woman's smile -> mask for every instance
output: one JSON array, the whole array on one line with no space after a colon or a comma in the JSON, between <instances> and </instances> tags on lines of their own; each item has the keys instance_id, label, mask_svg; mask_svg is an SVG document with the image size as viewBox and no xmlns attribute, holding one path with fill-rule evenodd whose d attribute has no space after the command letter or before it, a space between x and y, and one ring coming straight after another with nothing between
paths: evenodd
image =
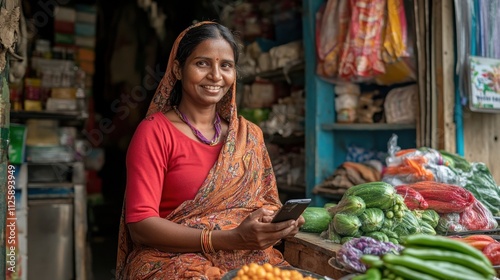
<instances>
[{"instance_id":1,"label":"woman's smile","mask_svg":"<svg viewBox=\"0 0 500 280\"><path fill-rule=\"evenodd\" d=\"M220 86L216 86L202 85L203 88L208 91L212 93L216 93L215 94L220 92L220 90L224 87Z\"/></svg>"}]
</instances>

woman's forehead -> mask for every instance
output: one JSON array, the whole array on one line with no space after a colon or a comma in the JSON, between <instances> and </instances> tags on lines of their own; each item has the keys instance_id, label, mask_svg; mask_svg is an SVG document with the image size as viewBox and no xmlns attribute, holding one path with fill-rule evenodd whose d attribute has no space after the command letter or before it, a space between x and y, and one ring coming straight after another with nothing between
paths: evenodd
<instances>
[{"instance_id":1,"label":"woman's forehead","mask_svg":"<svg viewBox=\"0 0 500 280\"><path fill-rule=\"evenodd\" d=\"M215 59L217 58L222 60L229 60L234 61L235 57L234 51L229 43L225 39L221 38L211 38L200 42L199 46L196 46L191 55L192 58L201 57L207 57Z\"/></svg>"}]
</instances>

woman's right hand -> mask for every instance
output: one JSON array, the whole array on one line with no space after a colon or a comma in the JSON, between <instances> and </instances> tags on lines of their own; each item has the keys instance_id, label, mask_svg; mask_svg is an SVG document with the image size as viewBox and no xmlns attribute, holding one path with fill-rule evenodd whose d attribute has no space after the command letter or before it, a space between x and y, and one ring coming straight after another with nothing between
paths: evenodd
<instances>
[{"instance_id":1,"label":"woman's right hand","mask_svg":"<svg viewBox=\"0 0 500 280\"><path fill-rule=\"evenodd\" d=\"M298 231L299 223L293 220L276 223L271 223L275 211L262 208L253 212L246 217L239 226L231 230L214 230L212 233L212 239L213 247L217 250L261 250L269 248L285 237L290 236ZM135 243L159 249L166 252L200 252L200 238L201 230L188 227L157 217L151 217L138 222L128 224L131 236Z\"/></svg>"},{"instance_id":2,"label":"woman's right hand","mask_svg":"<svg viewBox=\"0 0 500 280\"><path fill-rule=\"evenodd\" d=\"M238 237L240 241L237 249L256 250L262 250L271 247L283 238L287 236L297 229L298 226L296 221L291 220L278 223L271 223L274 211L263 208L260 208L247 216L237 228L233 229L234 232Z\"/></svg>"}]
</instances>

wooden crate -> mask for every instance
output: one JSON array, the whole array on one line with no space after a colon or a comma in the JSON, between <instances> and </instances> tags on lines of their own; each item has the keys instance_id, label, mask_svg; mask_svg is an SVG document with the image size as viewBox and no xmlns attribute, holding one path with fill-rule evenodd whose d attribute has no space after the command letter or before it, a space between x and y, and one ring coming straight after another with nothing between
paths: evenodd
<instances>
[{"instance_id":1,"label":"wooden crate","mask_svg":"<svg viewBox=\"0 0 500 280\"><path fill-rule=\"evenodd\" d=\"M284 245L284 254L285 260L289 262L292 266L336 279L338 279L348 274L348 273L334 268L328 264L328 260L333 257L336 257L336 253L341 247L341 245L328 241L322 238L318 234L299 232L295 237L286 239Z\"/></svg>"}]
</instances>

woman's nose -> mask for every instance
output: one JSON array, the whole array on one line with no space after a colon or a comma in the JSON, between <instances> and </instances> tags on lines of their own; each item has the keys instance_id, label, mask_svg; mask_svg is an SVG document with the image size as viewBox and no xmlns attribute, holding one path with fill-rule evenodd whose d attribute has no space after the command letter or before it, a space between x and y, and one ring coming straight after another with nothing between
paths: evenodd
<instances>
[{"instance_id":1,"label":"woman's nose","mask_svg":"<svg viewBox=\"0 0 500 280\"><path fill-rule=\"evenodd\" d=\"M213 66L209 74L209 78L216 81L221 80L222 78L221 72L218 66Z\"/></svg>"}]
</instances>

